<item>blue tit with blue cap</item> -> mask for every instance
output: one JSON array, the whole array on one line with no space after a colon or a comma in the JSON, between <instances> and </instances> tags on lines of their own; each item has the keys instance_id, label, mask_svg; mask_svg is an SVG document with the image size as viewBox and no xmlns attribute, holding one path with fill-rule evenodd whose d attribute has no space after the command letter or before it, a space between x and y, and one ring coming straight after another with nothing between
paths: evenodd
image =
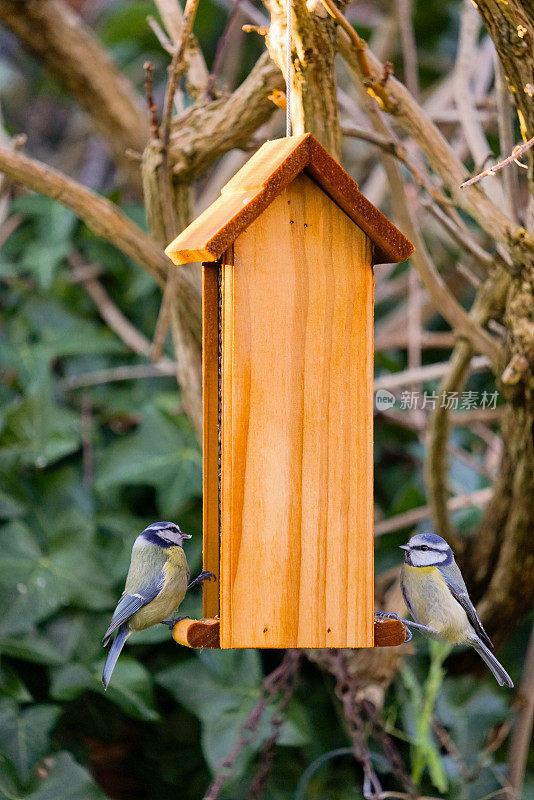
<instances>
[{"instance_id":1,"label":"blue tit with blue cap","mask_svg":"<svg viewBox=\"0 0 534 800\"><path fill-rule=\"evenodd\" d=\"M112 673L125 642L132 633L143 630L162 622L172 628L178 619L170 616L177 610L189 588L215 576L210 572L204 571L190 584L190 572L183 546L184 540L190 539L191 535L182 532L176 523L164 521L153 523L140 533L133 544L130 565L124 591L118 603L102 642L106 647L115 634L104 668L102 680L104 688L108 686Z\"/></svg>"},{"instance_id":2,"label":"blue tit with blue cap","mask_svg":"<svg viewBox=\"0 0 534 800\"><path fill-rule=\"evenodd\" d=\"M471 645L485 662L500 685L514 686L511 678L489 648L493 646L470 599L460 570L455 561L453 551L445 540L437 534L421 533L412 536L407 544L400 547L406 552L401 572L401 589L406 604L415 622L403 620L407 626L416 628L429 637L455 644Z\"/></svg>"}]
</instances>

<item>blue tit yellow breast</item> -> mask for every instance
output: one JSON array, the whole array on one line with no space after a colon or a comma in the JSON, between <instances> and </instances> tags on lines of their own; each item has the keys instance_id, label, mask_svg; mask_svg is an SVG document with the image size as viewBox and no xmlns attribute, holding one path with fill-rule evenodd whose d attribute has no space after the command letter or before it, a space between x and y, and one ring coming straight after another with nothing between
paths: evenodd
<instances>
[{"instance_id":1,"label":"blue tit yellow breast","mask_svg":"<svg viewBox=\"0 0 534 800\"><path fill-rule=\"evenodd\" d=\"M414 567L406 563L402 565L401 580L404 595L410 611L415 621L431 628L436 632L436 638L443 639L452 643L459 643L467 641L470 625L464 610L452 595L442 574L436 566L420 567Z\"/></svg>"},{"instance_id":2,"label":"blue tit yellow breast","mask_svg":"<svg viewBox=\"0 0 534 800\"><path fill-rule=\"evenodd\" d=\"M186 557L183 548L178 546L173 546L164 550L166 558L162 568L165 576L165 582L161 591L153 600L133 615L129 622L130 630L142 630L160 622L170 616L179 606L185 595L190 575Z\"/></svg>"}]
</instances>

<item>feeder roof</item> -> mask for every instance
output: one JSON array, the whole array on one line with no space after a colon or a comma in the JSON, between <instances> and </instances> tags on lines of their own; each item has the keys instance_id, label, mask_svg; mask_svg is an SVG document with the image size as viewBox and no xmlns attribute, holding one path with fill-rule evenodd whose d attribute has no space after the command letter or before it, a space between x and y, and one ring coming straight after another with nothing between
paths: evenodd
<instances>
[{"instance_id":1,"label":"feeder roof","mask_svg":"<svg viewBox=\"0 0 534 800\"><path fill-rule=\"evenodd\" d=\"M305 173L364 231L373 243L373 264L402 262L410 256L414 249L412 244L359 190L357 184L339 164L310 133L266 142L223 188L220 196L167 247L166 253L176 265L199 261L210 262L218 260L237 238L300 173Z\"/></svg>"}]
</instances>

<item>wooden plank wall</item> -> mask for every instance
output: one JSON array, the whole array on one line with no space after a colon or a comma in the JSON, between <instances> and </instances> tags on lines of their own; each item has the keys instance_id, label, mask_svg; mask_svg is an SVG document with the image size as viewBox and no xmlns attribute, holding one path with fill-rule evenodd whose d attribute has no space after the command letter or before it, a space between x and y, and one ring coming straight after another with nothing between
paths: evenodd
<instances>
[{"instance_id":1,"label":"wooden plank wall","mask_svg":"<svg viewBox=\"0 0 534 800\"><path fill-rule=\"evenodd\" d=\"M221 647L373 647L373 488L372 484L373 279L369 238L306 176L300 175L234 243L233 266L223 266L223 451L221 573Z\"/></svg>"}]
</instances>

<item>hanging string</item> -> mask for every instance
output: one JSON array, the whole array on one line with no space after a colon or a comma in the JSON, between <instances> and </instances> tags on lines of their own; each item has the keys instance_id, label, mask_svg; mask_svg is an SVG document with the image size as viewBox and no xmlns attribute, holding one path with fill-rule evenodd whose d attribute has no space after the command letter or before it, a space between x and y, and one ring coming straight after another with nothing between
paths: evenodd
<instances>
[{"instance_id":1,"label":"hanging string","mask_svg":"<svg viewBox=\"0 0 534 800\"><path fill-rule=\"evenodd\" d=\"M292 4L291 0L287 0L286 38L286 136L289 137L292 135L291 115L291 41L292 8Z\"/></svg>"}]
</instances>

